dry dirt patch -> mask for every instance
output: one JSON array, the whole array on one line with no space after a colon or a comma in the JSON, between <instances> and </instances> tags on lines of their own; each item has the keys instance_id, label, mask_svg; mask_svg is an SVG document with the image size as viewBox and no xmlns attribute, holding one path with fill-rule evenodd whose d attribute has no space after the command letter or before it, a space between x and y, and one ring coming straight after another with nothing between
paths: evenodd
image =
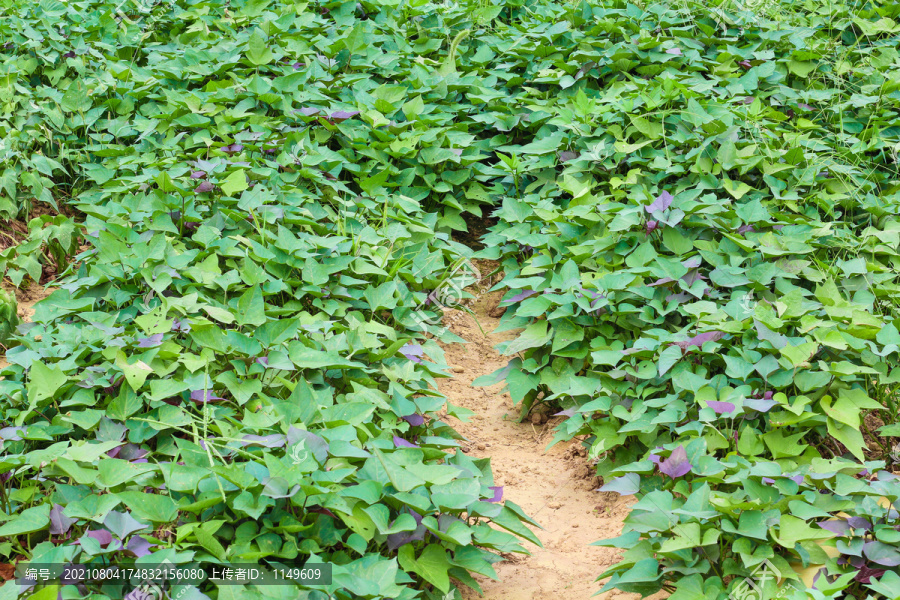
<instances>
[{"instance_id":1,"label":"dry dirt patch","mask_svg":"<svg viewBox=\"0 0 900 600\"><path fill-rule=\"evenodd\" d=\"M498 292L480 296L471 306L476 318L462 310L446 311L444 321L454 333L469 343L443 346L446 360L455 377L439 381L439 388L454 405L462 406L477 413L467 424L448 417L449 422L467 439L463 450L474 458L490 457L496 485L504 485L504 498L514 501L545 528L535 531L545 548L525 543L532 556L509 555L509 559L495 565L500 581L477 576L488 600L587 600L603 585L594 579L616 561L620 550L591 546L591 542L619 535L632 500L596 491L598 481L585 457L586 452L579 441L559 444L544 452L561 417L516 423L520 408L514 407L508 393L501 393L503 383L487 388L472 388L471 383L477 377L491 373L507 364L508 358L500 355L493 346L514 336L514 332L492 333L499 324L497 305L501 296ZM614 590L596 598L638 598L637 594L623 594ZM475 591L466 589L464 600L479 598Z\"/></svg>"}]
</instances>

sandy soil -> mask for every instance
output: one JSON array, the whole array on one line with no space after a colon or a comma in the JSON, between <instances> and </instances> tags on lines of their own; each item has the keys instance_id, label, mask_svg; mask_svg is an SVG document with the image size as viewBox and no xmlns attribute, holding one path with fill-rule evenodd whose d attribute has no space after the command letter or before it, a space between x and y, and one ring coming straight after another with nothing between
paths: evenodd
<instances>
[{"instance_id":1,"label":"sandy soil","mask_svg":"<svg viewBox=\"0 0 900 600\"><path fill-rule=\"evenodd\" d=\"M618 536L633 499L595 491L599 483L579 441L558 444L545 453L555 427L563 418L540 416L533 422L516 423L520 407L514 408L509 393L502 393L503 383L487 388L472 388L471 381L506 365L509 360L494 349L495 344L516 335L512 332L492 333L499 324L498 304L501 293L480 295L470 306L478 321L465 311L451 309L445 313L444 324L469 343L444 346L446 359L454 374L453 379L439 381L439 388L453 404L470 409L477 414L468 423L447 419L468 440L463 450L474 458L490 457L496 485L504 485L504 497L518 504L545 529L535 531L544 548L525 542L531 556L509 555L507 560L495 565L500 582L478 576L486 600L543 600L548 599L587 600L603 586L595 581L598 575L617 561L620 550L591 546L591 541ZM614 590L597 597L603 600L619 597L630 600L640 598L638 594L626 594ZM473 600L479 597L475 590L465 589L464 600Z\"/></svg>"},{"instance_id":2,"label":"sandy soil","mask_svg":"<svg viewBox=\"0 0 900 600\"><path fill-rule=\"evenodd\" d=\"M35 304L49 295L57 289L52 287L44 288L44 286L33 283L25 289L18 289L6 283L2 283L2 288L9 293L15 293L17 301L17 313L21 322L29 322L34 314L34 304ZM0 345L0 370L9 364L5 359L5 352Z\"/></svg>"}]
</instances>

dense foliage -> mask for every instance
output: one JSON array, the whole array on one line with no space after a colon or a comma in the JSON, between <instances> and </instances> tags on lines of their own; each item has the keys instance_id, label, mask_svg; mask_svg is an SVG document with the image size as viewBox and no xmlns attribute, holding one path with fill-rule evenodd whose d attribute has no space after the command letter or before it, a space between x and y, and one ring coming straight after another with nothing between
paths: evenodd
<instances>
[{"instance_id":1,"label":"dense foliage","mask_svg":"<svg viewBox=\"0 0 900 600\"><path fill-rule=\"evenodd\" d=\"M55 291L12 340L0 386L3 487L0 554L37 561L328 561L336 564L334 585L300 591L313 599L323 590L341 598L443 598L475 573L493 575L498 551L520 551L530 519L494 485L488 461L466 458L441 414L466 416L434 390L447 365L419 315L435 318L434 293L470 250L451 237L466 227L463 212L491 221L478 256L501 261L507 309L501 327L523 331L500 349L512 357L509 366L480 383L504 380L525 414L541 401L567 414L556 439L587 435L607 490L639 495L622 536L601 543L627 549L606 587L647 593L666 588L679 600L726 598L763 566L779 575L764 582L771 594L794 581L798 597L894 595L900 572L900 482L888 471L896 418L900 220L896 159L900 141L900 5L890 2L628 3L614 0L429 2L114 1L7 1L0 58L0 214L29 221L27 241L0 253L0 266L15 285L39 280L48 262L62 274ZM293 587L208 586L183 592L180 598L298 597ZM76 210L77 218L33 214L37 203ZM75 585L40 593L80 598Z\"/></svg>"}]
</instances>

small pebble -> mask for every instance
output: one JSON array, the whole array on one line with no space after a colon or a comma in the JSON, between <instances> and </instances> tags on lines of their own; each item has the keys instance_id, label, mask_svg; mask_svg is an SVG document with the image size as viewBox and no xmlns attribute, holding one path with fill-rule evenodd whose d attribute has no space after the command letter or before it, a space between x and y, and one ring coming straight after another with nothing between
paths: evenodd
<instances>
[{"instance_id":1,"label":"small pebble","mask_svg":"<svg viewBox=\"0 0 900 600\"><path fill-rule=\"evenodd\" d=\"M459 366L456 366L452 368L452 371L456 373L461 373L465 372L465 369L464 368Z\"/></svg>"},{"instance_id":2,"label":"small pebble","mask_svg":"<svg viewBox=\"0 0 900 600\"><path fill-rule=\"evenodd\" d=\"M552 502L548 504L548 507L555 510L560 508L561 506L562 505L558 502Z\"/></svg>"},{"instance_id":3,"label":"small pebble","mask_svg":"<svg viewBox=\"0 0 900 600\"><path fill-rule=\"evenodd\" d=\"M482 443L477 445L478 450L483 450L486 448L485 444Z\"/></svg>"}]
</instances>

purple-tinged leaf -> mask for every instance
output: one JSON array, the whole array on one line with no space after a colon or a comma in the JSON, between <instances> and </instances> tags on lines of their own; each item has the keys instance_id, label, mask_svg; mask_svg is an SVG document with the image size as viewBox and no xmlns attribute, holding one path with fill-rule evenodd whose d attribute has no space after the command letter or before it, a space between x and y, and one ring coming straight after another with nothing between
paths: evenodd
<instances>
[{"instance_id":1,"label":"purple-tinged leaf","mask_svg":"<svg viewBox=\"0 0 900 600\"><path fill-rule=\"evenodd\" d=\"M49 514L50 520L49 533L52 535L61 535L67 533L76 520L68 517L63 514L64 507L58 504L54 504Z\"/></svg>"},{"instance_id":2,"label":"purple-tinged leaf","mask_svg":"<svg viewBox=\"0 0 900 600\"><path fill-rule=\"evenodd\" d=\"M206 178L207 174L205 171L200 170L198 171L192 171L190 175L191 180L192 179L202 179Z\"/></svg>"},{"instance_id":3,"label":"purple-tinged leaf","mask_svg":"<svg viewBox=\"0 0 900 600\"><path fill-rule=\"evenodd\" d=\"M737 102L746 105L752 104L754 102L755 98L750 96L747 96Z\"/></svg>"},{"instance_id":4,"label":"purple-tinged leaf","mask_svg":"<svg viewBox=\"0 0 900 600\"><path fill-rule=\"evenodd\" d=\"M870 521L862 517L850 517L846 520L849 526L854 529L862 529L868 531L872 531L872 525Z\"/></svg>"},{"instance_id":5,"label":"purple-tinged leaf","mask_svg":"<svg viewBox=\"0 0 900 600\"><path fill-rule=\"evenodd\" d=\"M299 70L301 68L306 66L306 63L300 62L296 62L292 64L292 68L295 70Z\"/></svg>"},{"instance_id":6,"label":"purple-tinged leaf","mask_svg":"<svg viewBox=\"0 0 900 600\"><path fill-rule=\"evenodd\" d=\"M422 363L423 350L420 344L410 342L401 347L399 351L405 358L415 363Z\"/></svg>"},{"instance_id":7,"label":"purple-tinged leaf","mask_svg":"<svg viewBox=\"0 0 900 600\"><path fill-rule=\"evenodd\" d=\"M839 535L845 535L849 533L850 527L846 520L841 519L839 520L831 520L819 522L816 524L821 528L836 534Z\"/></svg>"},{"instance_id":8,"label":"purple-tinged leaf","mask_svg":"<svg viewBox=\"0 0 900 600\"><path fill-rule=\"evenodd\" d=\"M885 574L886 570L882 569L872 568L867 565L862 565L857 573L855 574L854 579L859 582L865 584L871 583L871 578L878 578Z\"/></svg>"},{"instance_id":9,"label":"purple-tinged leaf","mask_svg":"<svg viewBox=\"0 0 900 600\"><path fill-rule=\"evenodd\" d=\"M562 151L558 153L559 162L563 163L576 159L581 155L577 152L571 151Z\"/></svg>"},{"instance_id":10,"label":"purple-tinged leaf","mask_svg":"<svg viewBox=\"0 0 900 600\"><path fill-rule=\"evenodd\" d=\"M719 401L707 401L707 406L713 410L717 414L725 414L730 413L734 411L736 407L733 403L729 402Z\"/></svg>"},{"instance_id":11,"label":"purple-tinged leaf","mask_svg":"<svg viewBox=\"0 0 900 600\"><path fill-rule=\"evenodd\" d=\"M163 338L163 333L159 333L147 337L138 339L138 348L151 348L161 346Z\"/></svg>"},{"instance_id":12,"label":"purple-tinged leaf","mask_svg":"<svg viewBox=\"0 0 900 600\"><path fill-rule=\"evenodd\" d=\"M152 553L151 548L158 544L151 542L143 536L139 535L133 535L129 540L126 546L126 550L127 550L139 558L148 555Z\"/></svg>"},{"instance_id":13,"label":"purple-tinged leaf","mask_svg":"<svg viewBox=\"0 0 900 600\"><path fill-rule=\"evenodd\" d=\"M645 226L645 230L648 235L660 227L659 222L655 220L648 220Z\"/></svg>"},{"instance_id":14,"label":"purple-tinged leaf","mask_svg":"<svg viewBox=\"0 0 900 600\"><path fill-rule=\"evenodd\" d=\"M244 148L242 144L236 143L231 145L221 148L222 151L228 154L232 154L241 152Z\"/></svg>"},{"instance_id":15,"label":"purple-tinged leaf","mask_svg":"<svg viewBox=\"0 0 900 600\"><path fill-rule=\"evenodd\" d=\"M425 420L424 416L415 413L410 415L405 416L401 417L408 422L412 426L416 427L420 426L424 424Z\"/></svg>"},{"instance_id":16,"label":"purple-tinged leaf","mask_svg":"<svg viewBox=\"0 0 900 600\"><path fill-rule=\"evenodd\" d=\"M721 331L711 331L707 332L701 333L687 340L678 342L672 342L672 344L680 347L683 351L687 352L690 347L694 346L701 348L704 343L708 341L715 341L720 339L726 334Z\"/></svg>"},{"instance_id":17,"label":"purple-tinged leaf","mask_svg":"<svg viewBox=\"0 0 900 600\"><path fill-rule=\"evenodd\" d=\"M320 109L312 107L304 107L296 111L308 117L312 116L321 111Z\"/></svg>"},{"instance_id":18,"label":"purple-tinged leaf","mask_svg":"<svg viewBox=\"0 0 900 600\"><path fill-rule=\"evenodd\" d=\"M224 398L215 395L212 390L195 390L191 392L190 397L191 400L199 403L203 403L210 402L216 400L224 400Z\"/></svg>"},{"instance_id":19,"label":"purple-tinged leaf","mask_svg":"<svg viewBox=\"0 0 900 600\"><path fill-rule=\"evenodd\" d=\"M756 232L755 228L752 225L746 224L738 228L737 231L738 234L744 234L748 232Z\"/></svg>"},{"instance_id":20,"label":"purple-tinged leaf","mask_svg":"<svg viewBox=\"0 0 900 600\"><path fill-rule=\"evenodd\" d=\"M679 303L686 302L692 299L692 296L686 292L680 292L678 293L674 293L667 296L666 299L667 302L675 302Z\"/></svg>"},{"instance_id":21,"label":"purple-tinged leaf","mask_svg":"<svg viewBox=\"0 0 900 600\"><path fill-rule=\"evenodd\" d=\"M181 320L177 319L173 319L173 322L171 330L173 331L188 332L191 330L190 323L186 320Z\"/></svg>"},{"instance_id":22,"label":"purple-tinged leaf","mask_svg":"<svg viewBox=\"0 0 900 600\"><path fill-rule=\"evenodd\" d=\"M5 441L21 441L22 439L21 434L26 431L26 426L11 426L0 429L0 440Z\"/></svg>"},{"instance_id":23,"label":"purple-tinged leaf","mask_svg":"<svg viewBox=\"0 0 900 600\"><path fill-rule=\"evenodd\" d=\"M615 492L623 496L628 496L635 495L640 489L640 476L636 473L627 473L626 475L612 480L606 483L596 491L605 492Z\"/></svg>"},{"instance_id":24,"label":"purple-tinged leaf","mask_svg":"<svg viewBox=\"0 0 900 600\"><path fill-rule=\"evenodd\" d=\"M762 483L769 485L773 485L776 481L772 478L768 477L762 477L761 479Z\"/></svg>"},{"instance_id":25,"label":"purple-tinged leaf","mask_svg":"<svg viewBox=\"0 0 900 600\"><path fill-rule=\"evenodd\" d=\"M693 469L687 458L686 451L682 444L674 449L668 458L659 463L659 471L673 479L684 476Z\"/></svg>"},{"instance_id":26,"label":"purple-tinged leaf","mask_svg":"<svg viewBox=\"0 0 900 600\"><path fill-rule=\"evenodd\" d=\"M396 448L418 448L419 446L404 439L400 437L395 435L393 438L393 442Z\"/></svg>"},{"instance_id":27,"label":"purple-tinged leaf","mask_svg":"<svg viewBox=\"0 0 900 600\"><path fill-rule=\"evenodd\" d=\"M804 103L798 103L798 107L804 110L809 111L814 110L814 109L811 105Z\"/></svg>"},{"instance_id":28,"label":"purple-tinged leaf","mask_svg":"<svg viewBox=\"0 0 900 600\"><path fill-rule=\"evenodd\" d=\"M141 448L135 444L132 443L128 443L116 448L118 457L124 460L128 460L130 462L134 462L142 459L149 454L148 450Z\"/></svg>"},{"instance_id":29,"label":"purple-tinged leaf","mask_svg":"<svg viewBox=\"0 0 900 600\"><path fill-rule=\"evenodd\" d=\"M359 111L337 111L330 114L328 118L333 121L337 122L349 119L359 114Z\"/></svg>"},{"instance_id":30,"label":"purple-tinged leaf","mask_svg":"<svg viewBox=\"0 0 900 600\"><path fill-rule=\"evenodd\" d=\"M695 255L687 259L681 263L685 268L690 269L696 269L702 264L702 260L700 256Z\"/></svg>"},{"instance_id":31,"label":"purple-tinged leaf","mask_svg":"<svg viewBox=\"0 0 900 600\"><path fill-rule=\"evenodd\" d=\"M195 193L205 193L213 191L215 187L211 182L207 181L203 181L194 189Z\"/></svg>"},{"instance_id":32,"label":"purple-tinged leaf","mask_svg":"<svg viewBox=\"0 0 900 600\"><path fill-rule=\"evenodd\" d=\"M760 412L767 412L776 405L779 403L773 400L757 399L748 399L743 402L745 408Z\"/></svg>"},{"instance_id":33,"label":"purple-tinged leaf","mask_svg":"<svg viewBox=\"0 0 900 600\"><path fill-rule=\"evenodd\" d=\"M504 487L502 486L489 486L489 489L493 491L493 496L485 501L495 503L502 501Z\"/></svg>"},{"instance_id":34,"label":"purple-tinged leaf","mask_svg":"<svg viewBox=\"0 0 900 600\"><path fill-rule=\"evenodd\" d=\"M268 357L264 356L265 357L257 357L255 361L257 363L265 367L268 367L269 363Z\"/></svg>"},{"instance_id":35,"label":"purple-tinged leaf","mask_svg":"<svg viewBox=\"0 0 900 600\"><path fill-rule=\"evenodd\" d=\"M668 277L664 277L659 279L652 283L648 284L649 287L653 287L670 283L676 281L673 279Z\"/></svg>"},{"instance_id":36,"label":"purple-tinged leaf","mask_svg":"<svg viewBox=\"0 0 900 600\"><path fill-rule=\"evenodd\" d=\"M87 530L86 535L88 537L90 537L98 541L101 547L106 547L112 542L113 538L112 534L108 531L104 529L105 530Z\"/></svg>"},{"instance_id":37,"label":"purple-tinged leaf","mask_svg":"<svg viewBox=\"0 0 900 600\"><path fill-rule=\"evenodd\" d=\"M272 434L264 436L249 434L242 437L241 444L244 446L257 446L269 448L280 448L285 446L286 442L286 437L282 434Z\"/></svg>"},{"instance_id":38,"label":"purple-tinged leaf","mask_svg":"<svg viewBox=\"0 0 900 600\"><path fill-rule=\"evenodd\" d=\"M863 548L863 552L868 559L879 565L893 567L900 566L900 553L893 546L877 541L871 541L864 544Z\"/></svg>"},{"instance_id":39,"label":"purple-tinged leaf","mask_svg":"<svg viewBox=\"0 0 900 600\"><path fill-rule=\"evenodd\" d=\"M400 532L388 535L386 540L388 550L393 551L408 543L424 540L427 529L421 523L422 517L418 515L412 510L413 517L416 518L417 526L416 530L411 532L407 531Z\"/></svg>"},{"instance_id":40,"label":"purple-tinged leaf","mask_svg":"<svg viewBox=\"0 0 900 600\"><path fill-rule=\"evenodd\" d=\"M463 148L449 148L448 150L452 153L458 156L461 156L463 152Z\"/></svg>"},{"instance_id":41,"label":"purple-tinged leaf","mask_svg":"<svg viewBox=\"0 0 900 600\"><path fill-rule=\"evenodd\" d=\"M674 199L674 197L667 191L663 191L656 199L653 203L645 207L648 213L655 213L664 211L670 207Z\"/></svg>"},{"instance_id":42,"label":"purple-tinged leaf","mask_svg":"<svg viewBox=\"0 0 900 600\"><path fill-rule=\"evenodd\" d=\"M528 289L518 293L507 299L500 302L499 305L510 304L520 302L525 299L532 296L540 293L534 290Z\"/></svg>"},{"instance_id":43,"label":"purple-tinged leaf","mask_svg":"<svg viewBox=\"0 0 900 600\"><path fill-rule=\"evenodd\" d=\"M334 513L328 509L324 507L316 505L317 506L310 507L306 510L309 512L326 515L336 520L337 522L338 518Z\"/></svg>"},{"instance_id":44,"label":"purple-tinged leaf","mask_svg":"<svg viewBox=\"0 0 900 600\"><path fill-rule=\"evenodd\" d=\"M573 417L577 409L573 408L569 408L571 409L566 409L554 414L553 416L565 416L565 417L569 418Z\"/></svg>"},{"instance_id":45,"label":"purple-tinged leaf","mask_svg":"<svg viewBox=\"0 0 900 600\"><path fill-rule=\"evenodd\" d=\"M678 48L671 48L671 49L664 50L666 54L680 56L682 55L682 51Z\"/></svg>"},{"instance_id":46,"label":"purple-tinged leaf","mask_svg":"<svg viewBox=\"0 0 900 600\"><path fill-rule=\"evenodd\" d=\"M738 64L744 68L749 70L753 66L751 62L747 60L743 60L745 61L740 61Z\"/></svg>"}]
</instances>

